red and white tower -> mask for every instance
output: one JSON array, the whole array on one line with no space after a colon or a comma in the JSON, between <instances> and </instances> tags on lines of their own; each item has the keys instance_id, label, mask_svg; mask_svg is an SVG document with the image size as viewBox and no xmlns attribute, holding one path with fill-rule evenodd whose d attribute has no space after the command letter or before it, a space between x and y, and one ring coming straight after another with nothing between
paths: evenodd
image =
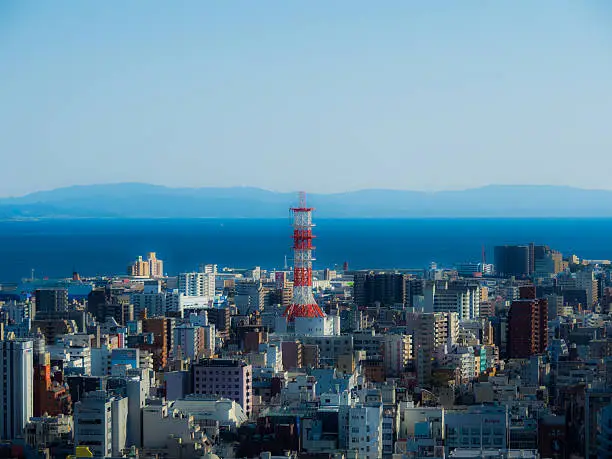
<instances>
[{"instance_id":1,"label":"red and white tower","mask_svg":"<svg viewBox=\"0 0 612 459\"><path fill-rule=\"evenodd\" d=\"M315 226L312 222L312 211L315 209L307 207L306 202L306 194L300 191L299 198L299 206L291 209L293 216L294 280L292 304L287 307L285 314L288 322L292 322L297 317L304 317L308 318L325 317L325 313L321 309L316 303L312 291L312 262L314 259L312 253L314 247L312 243L314 237L311 229Z\"/></svg>"}]
</instances>

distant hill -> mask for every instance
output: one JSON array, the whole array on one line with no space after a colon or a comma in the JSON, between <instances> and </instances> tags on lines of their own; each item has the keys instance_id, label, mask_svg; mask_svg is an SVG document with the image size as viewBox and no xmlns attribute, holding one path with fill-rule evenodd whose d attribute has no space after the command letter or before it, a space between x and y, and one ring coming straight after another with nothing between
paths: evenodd
<instances>
[{"instance_id":1,"label":"distant hill","mask_svg":"<svg viewBox=\"0 0 612 459\"><path fill-rule=\"evenodd\" d=\"M286 217L290 206L296 204L296 193L278 193L256 188L241 187L227 188L171 188L147 184L125 183L104 185L76 186L35 193L20 197L0 199L0 219L47 218L240 218L267 218ZM334 194L309 194L308 202L317 209L316 218L416 218L439 217L446 218L491 217L612 217L612 191L553 186L515 186L503 185L456 191L428 192L374 189Z\"/></svg>"}]
</instances>

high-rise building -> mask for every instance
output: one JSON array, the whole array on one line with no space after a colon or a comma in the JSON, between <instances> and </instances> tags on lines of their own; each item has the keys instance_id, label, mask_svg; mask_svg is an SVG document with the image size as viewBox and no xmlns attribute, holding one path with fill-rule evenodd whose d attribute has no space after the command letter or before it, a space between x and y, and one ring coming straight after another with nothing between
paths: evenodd
<instances>
[{"instance_id":1,"label":"high-rise building","mask_svg":"<svg viewBox=\"0 0 612 459\"><path fill-rule=\"evenodd\" d=\"M0 348L2 356L0 363L0 391L2 395L2 403L0 407L0 437L4 440L11 440L22 436L27 423L34 414L33 393L33 341L21 339L5 340L0 342Z\"/></svg>"},{"instance_id":2,"label":"high-rise building","mask_svg":"<svg viewBox=\"0 0 612 459\"><path fill-rule=\"evenodd\" d=\"M252 412L253 403L252 390L252 366L240 360L218 359L203 359L192 365L192 386L195 394L215 395L227 398L235 401L240 404L249 416Z\"/></svg>"},{"instance_id":3,"label":"high-rise building","mask_svg":"<svg viewBox=\"0 0 612 459\"><path fill-rule=\"evenodd\" d=\"M155 278L160 278L164 276L163 267L163 260L158 259L155 252L149 252L145 261L141 255L131 264L127 267L127 274L134 277Z\"/></svg>"},{"instance_id":4,"label":"high-rise building","mask_svg":"<svg viewBox=\"0 0 612 459\"><path fill-rule=\"evenodd\" d=\"M404 372L409 362L412 358L412 335L406 334L387 334L383 336L382 344L383 348L383 360L386 370L386 375L399 376Z\"/></svg>"},{"instance_id":5,"label":"high-rise building","mask_svg":"<svg viewBox=\"0 0 612 459\"><path fill-rule=\"evenodd\" d=\"M219 332L223 333L227 333L229 331L231 323L231 316L229 308L225 307L226 308L212 308L207 310L208 322L211 324L215 325L215 329Z\"/></svg>"},{"instance_id":6,"label":"high-rise building","mask_svg":"<svg viewBox=\"0 0 612 459\"><path fill-rule=\"evenodd\" d=\"M576 272L576 288L582 290L586 291L586 307L589 308L593 306L598 300L598 282L592 269Z\"/></svg>"},{"instance_id":7,"label":"high-rise building","mask_svg":"<svg viewBox=\"0 0 612 459\"><path fill-rule=\"evenodd\" d=\"M446 349L451 347L457 343L459 334L459 323L458 314L454 312L439 312L437 313L419 313L408 318L409 325L413 330L414 334L413 353L417 368L417 375L420 384L428 384L431 380L433 367L433 363L437 355L443 355Z\"/></svg>"},{"instance_id":8,"label":"high-rise building","mask_svg":"<svg viewBox=\"0 0 612 459\"><path fill-rule=\"evenodd\" d=\"M143 350L151 352L153 356L154 365L154 369L158 371L164 368L167 363L172 341L173 328L173 318L158 317L156 318L146 318L142 320L142 328L144 333L151 333L155 336L153 344L143 344L138 346Z\"/></svg>"},{"instance_id":9,"label":"high-rise building","mask_svg":"<svg viewBox=\"0 0 612 459\"><path fill-rule=\"evenodd\" d=\"M498 275L509 277L511 276L520 277L527 277L532 271L530 268L530 247L526 245L507 245L505 246L497 246L494 248L495 264L495 268Z\"/></svg>"},{"instance_id":10,"label":"high-rise building","mask_svg":"<svg viewBox=\"0 0 612 459\"><path fill-rule=\"evenodd\" d=\"M424 290L424 312L456 312L461 320L474 319L479 315L480 305L481 290L479 284L474 284L462 282L427 281Z\"/></svg>"},{"instance_id":11,"label":"high-rise building","mask_svg":"<svg viewBox=\"0 0 612 459\"><path fill-rule=\"evenodd\" d=\"M243 280L236 283L236 288L234 297L236 306L238 310L239 314L250 314L261 310L264 305L264 299L265 293L261 281Z\"/></svg>"},{"instance_id":12,"label":"high-rise building","mask_svg":"<svg viewBox=\"0 0 612 459\"><path fill-rule=\"evenodd\" d=\"M379 273L359 272L354 275L354 302L359 306L374 306L377 302L384 306L391 306L395 304L407 304L408 300L407 288L408 276L396 273Z\"/></svg>"},{"instance_id":13,"label":"high-rise building","mask_svg":"<svg viewBox=\"0 0 612 459\"><path fill-rule=\"evenodd\" d=\"M36 313L42 315L46 314L63 313L68 312L68 292L66 289L58 288L50 288L48 289L39 289L35 291Z\"/></svg>"},{"instance_id":14,"label":"high-rise building","mask_svg":"<svg viewBox=\"0 0 612 459\"><path fill-rule=\"evenodd\" d=\"M203 327L196 326L189 324L182 324L174 328L172 353L174 358L188 358L195 361L200 355L204 348L205 334Z\"/></svg>"},{"instance_id":15,"label":"high-rise building","mask_svg":"<svg viewBox=\"0 0 612 459\"><path fill-rule=\"evenodd\" d=\"M179 293L188 296L193 296L213 298L215 295L215 273L193 272L188 273L181 273L178 277L178 287Z\"/></svg>"},{"instance_id":16,"label":"high-rise building","mask_svg":"<svg viewBox=\"0 0 612 459\"><path fill-rule=\"evenodd\" d=\"M88 294L87 303L87 312L91 313L99 323L103 323L107 317L111 317L115 319L119 325L124 325L134 319L134 310L128 295L113 295L110 289L106 288L95 288Z\"/></svg>"},{"instance_id":17,"label":"high-rise building","mask_svg":"<svg viewBox=\"0 0 612 459\"><path fill-rule=\"evenodd\" d=\"M163 261L157 258L155 252L149 252L147 257L147 261L149 268L150 277L155 278L159 278L164 276L163 267Z\"/></svg>"},{"instance_id":18,"label":"high-rise building","mask_svg":"<svg viewBox=\"0 0 612 459\"><path fill-rule=\"evenodd\" d=\"M217 274L217 265L215 264L200 264L199 268L199 272L205 274L212 274L216 276Z\"/></svg>"},{"instance_id":19,"label":"high-rise building","mask_svg":"<svg viewBox=\"0 0 612 459\"><path fill-rule=\"evenodd\" d=\"M548 342L548 305L546 299L520 299L512 302L509 312L508 319L508 352L509 358L527 358L533 355L545 352Z\"/></svg>"},{"instance_id":20,"label":"high-rise building","mask_svg":"<svg viewBox=\"0 0 612 459\"><path fill-rule=\"evenodd\" d=\"M144 261L142 256L138 256L137 260L128 266L127 271L127 275L135 277L143 277L150 278L150 267L148 262L145 259Z\"/></svg>"},{"instance_id":21,"label":"high-rise building","mask_svg":"<svg viewBox=\"0 0 612 459\"><path fill-rule=\"evenodd\" d=\"M541 246L531 245L529 250L532 250L533 264L533 274L539 277L544 276L548 276L556 274L563 270L563 264L562 255L559 251L552 250L547 246Z\"/></svg>"}]
</instances>

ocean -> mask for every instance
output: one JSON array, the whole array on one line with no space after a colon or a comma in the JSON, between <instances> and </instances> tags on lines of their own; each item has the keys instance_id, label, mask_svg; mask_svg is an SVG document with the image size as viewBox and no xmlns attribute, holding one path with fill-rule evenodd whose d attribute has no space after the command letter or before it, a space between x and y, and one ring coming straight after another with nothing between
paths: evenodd
<instances>
[{"instance_id":1,"label":"ocean","mask_svg":"<svg viewBox=\"0 0 612 459\"><path fill-rule=\"evenodd\" d=\"M128 264L138 256L154 250L163 261L168 275L196 269L200 263L215 263L220 266L241 267L283 268L285 255L291 262L291 220L287 219L101 219L14 221L0 221L0 282L16 282L35 271L35 277L69 277L74 270L86 276L124 273ZM316 255L315 268L340 267L347 260L351 269L376 268L423 268L433 261L448 267L460 262L480 261L483 244L489 261L493 262L493 246L502 244L525 243L547 244L565 254L574 253L584 259L612 259L612 219L315 219Z\"/></svg>"}]
</instances>

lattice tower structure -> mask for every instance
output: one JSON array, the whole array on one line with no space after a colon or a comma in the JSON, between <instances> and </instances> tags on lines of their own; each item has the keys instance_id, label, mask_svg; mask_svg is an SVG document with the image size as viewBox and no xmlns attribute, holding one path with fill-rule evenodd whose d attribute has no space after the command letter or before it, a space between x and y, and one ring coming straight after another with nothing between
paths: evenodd
<instances>
[{"instance_id":1,"label":"lattice tower structure","mask_svg":"<svg viewBox=\"0 0 612 459\"><path fill-rule=\"evenodd\" d=\"M314 209L307 206L305 193L301 192L299 196L299 203L298 207L290 208L293 215L293 241L294 263L293 295L292 304L288 306L285 312L288 322L294 321L295 317L304 317L308 318L325 317L325 314L317 304L312 291L312 272L313 252L314 248L313 243L314 236L312 230L314 226L312 222L312 212Z\"/></svg>"}]
</instances>

